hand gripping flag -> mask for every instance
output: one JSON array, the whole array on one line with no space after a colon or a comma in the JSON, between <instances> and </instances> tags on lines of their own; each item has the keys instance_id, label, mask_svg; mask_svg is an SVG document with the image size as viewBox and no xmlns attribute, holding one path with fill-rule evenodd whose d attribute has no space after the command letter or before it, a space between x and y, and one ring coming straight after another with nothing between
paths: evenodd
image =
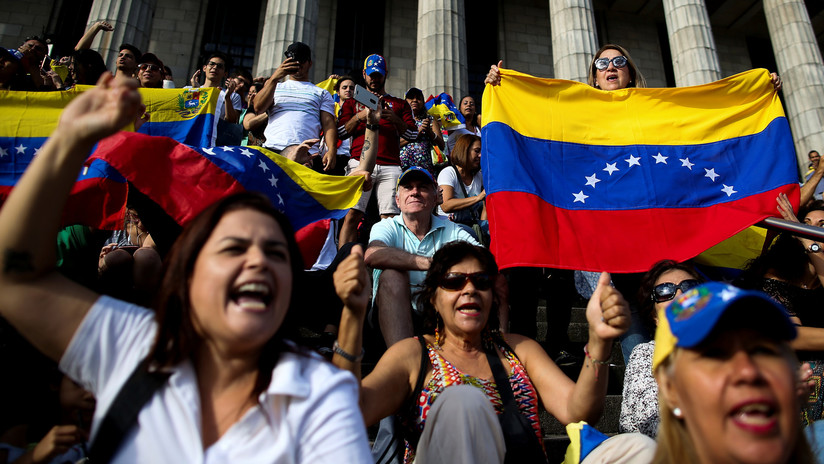
<instances>
[{"instance_id":1,"label":"hand gripping flag","mask_svg":"<svg viewBox=\"0 0 824 464\"><path fill-rule=\"evenodd\" d=\"M243 191L258 191L269 197L275 207L284 212L296 230L321 219L343 217L349 208L355 205L360 197L363 178L359 176L350 177L323 175L263 148L234 146L197 148L184 145L165 137L155 137L135 133L121 132L101 141L91 158L106 161L125 177L136 188L160 206L180 225L184 225L219 198Z\"/></svg>"},{"instance_id":2,"label":"hand gripping flag","mask_svg":"<svg viewBox=\"0 0 824 464\"><path fill-rule=\"evenodd\" d=\"M484 116L482 167L493 250L501 267L540 266L597 271L642 272L661 259L686 260L757 222L776 213L775 198L782 191L798 202L794 147L786 118L765 70L754 70L698 87L602 91L577 82L537 78L503 69L501 86L487 86L483 98Z\"/></svg>"}]
</instances>

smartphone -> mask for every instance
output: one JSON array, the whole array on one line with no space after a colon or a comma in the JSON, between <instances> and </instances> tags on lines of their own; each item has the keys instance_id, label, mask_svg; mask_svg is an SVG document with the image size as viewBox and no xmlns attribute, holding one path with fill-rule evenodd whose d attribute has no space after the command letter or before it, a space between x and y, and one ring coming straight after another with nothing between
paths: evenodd
<instances>
[{"instance_id":1,"label":"smartphone","mask_svg":"<svg viewBox=\"0 0 824 464\"><path fill-rule=\"evenodd\" d=\"M354 94L354 98L356 101L373 110L378 110L379 97L370 92L366 89L360 85L356 85Z\"/></svg>"}]
</instances>

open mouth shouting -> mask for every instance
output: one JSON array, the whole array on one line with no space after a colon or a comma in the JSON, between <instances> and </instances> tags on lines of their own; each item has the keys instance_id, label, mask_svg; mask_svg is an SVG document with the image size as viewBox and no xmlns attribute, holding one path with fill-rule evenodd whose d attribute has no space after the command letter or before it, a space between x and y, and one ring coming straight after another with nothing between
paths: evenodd
<instances>
[{"instance_id":1,"label":"open mouth shouting","mask_svg":"<svg viewBox=\"0 0 824 464\"><path fill-rule=\"evenodd\" d=\"M245 311L258 312L266 310L272 300L272 291L268 284L260 282L246 282L234 288L230 295L231 300L241 309Z\"/></svg>"}]
</instances>

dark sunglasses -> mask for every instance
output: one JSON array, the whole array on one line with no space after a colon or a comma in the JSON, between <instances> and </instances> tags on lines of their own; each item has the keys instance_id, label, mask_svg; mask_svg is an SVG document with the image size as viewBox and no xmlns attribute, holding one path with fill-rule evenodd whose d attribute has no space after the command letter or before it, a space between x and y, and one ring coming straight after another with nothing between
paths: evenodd
<instances>
[{"instance_id":1,"label":"dark sunglasses","mask_svg":"<svg viewBox=\"0 0 824 464\"><path fill-rule=\"evenodd\" d=\"M482 291L489 290L493 284L493 278L489 274L481 272L468 274L464 273L449 273L442 277L439 284L441 288L448 290L455 291L463 289L467 280L471 281L475 289Z\"/></svg>"},{"instance_id":2,"label":"dark sunglasses","mask_svg":"<svg viewBox=\"0 0 824 464\"><path fill-rule=\"evenodd\" d=\"M660 284L654 287L651 297L653 301L657 303L672 300L675 296L679 288L683 293L697 286L701 285L701 281L693 279L687 279L678 284L670 283L666 283Z\"/></svg>"},{"instance_id":3,"label":"dark sunglasses","mask_svg":"<svg viewBox=\"0 0 824 464\"><path fill-rule=\"evenodd\" d=\"M163 70L160 66L152 64L143 63L138 66L140 70L147 70L150 72L159 72Z\"/></svg>"},{"instance_id":4,"label":"dark sunglasses","mask_svg":"<svg viewBox=\"0 0 824 464\"><path fill-rule=\"evenodd\" d=\"M622 68L627 66L628 61L625 56L618 56L611 59L605 57L596 59L594 63L596 68L602 71L606 70L609 66L610 62L612 62L615 68Z\"/></svg>"}]
</instances>

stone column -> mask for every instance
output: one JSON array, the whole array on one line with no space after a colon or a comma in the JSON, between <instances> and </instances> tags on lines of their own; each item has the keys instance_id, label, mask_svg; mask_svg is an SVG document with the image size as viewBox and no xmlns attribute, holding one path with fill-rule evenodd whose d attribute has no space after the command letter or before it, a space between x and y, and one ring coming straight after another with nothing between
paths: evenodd
<instances>
[{"instance_id":1,"label":"stone column","mask_svg":"<svg viewBox=\"0 0 824 464\"><path fill-rule=\"evenodd\" d=\"M446 92L450 94L456 102L468 89L467 55L464 8L464 0L418 0L416 68L415 86L424 90L424 94Z\"/></svg>"},{"instance_id":2,"label":"stone column","mask_svg":"<svg viewBox=\"0 0 824 464\"><path fill-rule=\"evenodd\" d=\"M554 77L561 79L567 79L587 83L588 67L598 47L595 29L592 4L591 0L549 0L552 48L554 70Z\"/></svg>"},{"instance_id":3,"label":"stone column","mask_svg":"<svg viewBox=\"0 0 824 464\"><path fill-rule=\"evenodd\" d=\"M803 0L763 0L763 6L779 72L783 82L783 94L793 135L799 166L805 170L808 162L807 153L811 150L824 151L824 79L824 66L808 13Z\"/></svg>"},{"instance_id":4,"label":"stone column","mask_svg":"<svg viewBox=\"0 0 824 464\"><path fill-rule=\"evenodd\" d=\"M135 46L143 52L147 52L156 4L156 0L94 0L91 8L87 27L97 21L104 20L112 24L114 30L110 32L101 32L97 34L91 48L98 51L112 71L121 43L129 43Z\"/></svg>"},{"instance_id":5,"label":"stone column","mask_svg":"<svg viewBox=\"0 0 824 464\"><path fill-rule=\"evenodd\" d=\"M676 85L680 87L704 84L721 78L721 69L706 7L704 0L663 0L665 14L673 63Z\"/></svg>"},{"instance_id":6,"label":"stone column","mask_svg":"<svg viewBox=\"0 0 824 464\"><path fill-rule=\"evenodd\" d=\"M284 52L289 44L297 41L304 42L312 48L313 56L313 66L310 70L310 80L314 81L315 59L315 43L319 12L319 0L268 0L262 34L256 62L254 75L259 76L270 75L280 65L284 58ZM324 63L320 63L322 68Z\"/></svg>"}]
</instances>

